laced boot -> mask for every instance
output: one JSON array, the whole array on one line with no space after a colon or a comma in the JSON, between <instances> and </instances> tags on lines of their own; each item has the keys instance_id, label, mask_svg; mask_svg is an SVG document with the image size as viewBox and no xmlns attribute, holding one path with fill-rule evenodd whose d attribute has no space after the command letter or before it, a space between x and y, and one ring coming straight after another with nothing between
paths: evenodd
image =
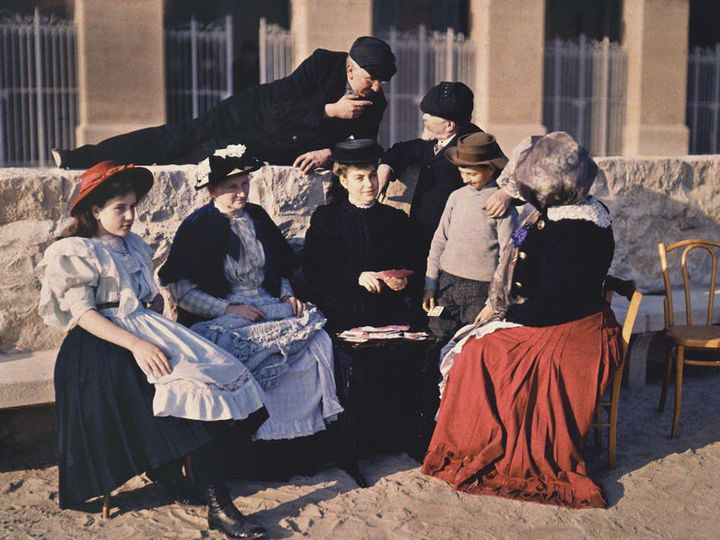
<instances>
[{"instance_id":1,"label":"laced boot","mask_svg":"<svg viewBox=\"0 0 720 540\"><path fill-rule=\"evenodd\" d=\"M210 530L218 530L232 538L255 539L261 539L265 537L266 530L249 520L236 508L231 499L226 486L224 483L210 484L207 488L208 520L208 526Z\"/></svg>"}]
</instances>

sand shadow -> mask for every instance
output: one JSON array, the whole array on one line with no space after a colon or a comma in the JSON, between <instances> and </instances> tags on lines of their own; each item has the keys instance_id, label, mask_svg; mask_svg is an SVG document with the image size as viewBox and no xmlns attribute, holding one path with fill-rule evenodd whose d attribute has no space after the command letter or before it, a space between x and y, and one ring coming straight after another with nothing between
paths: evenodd
<instances>
[{"instance_id":1,"label":"sand shadow","mask_svg":"<svg viewBox=\"0 0 720 540\"><path fill-rule=\"evenodd\" d=\"M262 509L252 514L252 518L268 530L268 536L272 538L288 538L301 531L294 529L294 519L299 517L305 507L331 500L345 493L356 490L369 489L383 478L392 474L420 467L417 462L405 454L376 454L360 459L360 469L368 483L368 488L360 488L349 475L334 465L328 464L322 468L313 476L295 476L287 482L259 482L233 481L231 485L231 494L235 497L246 497L251 500L254 494L267 489L281 489L288 484L294 489L315 488L313 490L270 509ZM319 509L315 518L322 519L322 509ZM305 519L313 520L313 516Z\"/></svg>"},{"instance_id":2,"label":"sand shadow","mask_svg":"<svg viewBox=\"0 0 720 540\"><path fill-rule=\"evenodd\" d=\"M591 476L602 485L609 506L617 505L624 494L623 479L627 474L640 469L652 462L672 455L701 449L719 440L720 426L720 415L716 414L720 407L720 392L715 391L720 385L720 373L711 368L701 375L684 379L680 431L676 438L670 439L673 409L674 389L669 389L668 402L663 413L657 411L661 385L654 384L634 389L624 388L621 396L618 429L617 469L613 471L607 470L606 438L601 454L594 454L589 446L587 454Z\"/></svg>"}]
</instances>

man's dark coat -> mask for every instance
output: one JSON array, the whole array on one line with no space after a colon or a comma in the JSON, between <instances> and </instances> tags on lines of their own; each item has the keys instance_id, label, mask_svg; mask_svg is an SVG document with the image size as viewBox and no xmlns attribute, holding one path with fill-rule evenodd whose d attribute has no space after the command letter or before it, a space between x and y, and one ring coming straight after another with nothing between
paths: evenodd
<instances>
[{"instance_id":1,"label":"man's dark coat","mask_svg":"<svg viewBox=\"0 0 720 540\"><path fill-rule=\"evenodd\" d=\"M435 231L438 225L448 198L452 192L464 185L460 176L457 166L448 161L445 155L448 149L457 145L459 136L483 130L473 124L466 124L459 132L438 154L433 153L436 140L415 139L410 141L397 143L385 153L382 162L392 167L396 175L401 173L403 169L413 164L420 165L419 175L411 205L410 215L417 224L425 244L424 249L424 256L426 256Z\"/></svg>"}]
</instances>

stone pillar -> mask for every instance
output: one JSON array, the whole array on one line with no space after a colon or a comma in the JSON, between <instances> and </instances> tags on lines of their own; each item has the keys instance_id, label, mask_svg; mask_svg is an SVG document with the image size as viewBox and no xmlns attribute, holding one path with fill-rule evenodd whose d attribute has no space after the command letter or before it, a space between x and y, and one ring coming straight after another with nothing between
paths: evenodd
<instances>
[{"instance_id":1,"label":"stone pillar","mask_svg":"<svg viewBox=\"0 0 720 540\"><path fill-rule=\"evenodd\" d=\"M689 0L623 0L623 44L627 54L628 64L626 106L626 123L624 131L623 153L627 155L685 155L688 151L689 131L685 124L689 13Z\"/></svg>"},{"instance_id":2,"label":"stone pillar","mask_svg":"<svg viewBox=\"0 0 720 540\"><path fill-rule=\"evenodd\" d=\"M475 44L475 100L474 121L481 128L495 135L506 154L510 152L516 144L529 135L544 134L546 130L542 123L543 91L543 63L545 12L545 0L470 0L470 37Z\"/></svg>"},{"instance_id":3,"label":"stone pillar","mask_svg":"<svg viewBox=\"0 0 720 540\"><path fill-rule=\"evenodd\" d=\"M79 124L76 130L77 145L94 143L113 135L165 122L165 101L163 33L163 0L75 0L75 19L77 31L78 64Z\"/></svg>"},{"instance_id":4,"label":"stone pillar","mask_svg":"<svg viewBox=\"0 0 720 540\"><path fill-rule=\"evenodd\" d=\"M290 27L294 40L294 66L298 65L317 48L323 48L336 51L348 51L352 43L357 37L365 35L372 35L372 20L373 4L372 0L291 0L291 18Z\"/></svg>"}]
</instances>

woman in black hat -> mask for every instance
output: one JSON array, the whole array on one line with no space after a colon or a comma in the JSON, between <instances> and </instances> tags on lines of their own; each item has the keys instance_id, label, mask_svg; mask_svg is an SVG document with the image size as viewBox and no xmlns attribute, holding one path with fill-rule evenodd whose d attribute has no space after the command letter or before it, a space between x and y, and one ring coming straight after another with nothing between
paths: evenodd
<instances>
[{"instance_id":1,"label":"woman in black hat","mask_svg":"<svg viewBox=\"0 0 720 540\"><path fill-rule=\"evenodd\" d=\"M332 149L333 171L343 191L329 204L318 208L314 213L305 239L304 258L304 270L313 300L328 318L328 328L334 332L360 325L378 325L407 322L410 316L402 297L408 286L408 277L400 274L383 272L393 270L417 270L416 239L412 233L408 217L401 211L376 202L378 190L377 166L382 153L381 147L373 139L359 139L340 142Z\"/></svg>"},{"instance_id":2,"label":"woman in black hat","mask_svg":"<svg viewBox=\"0 0 720 540\"><path fill-rule=\"evenodd\" d=\"M232 149L236 156L212 156L209 160L210 173L198 179L197 189L208 189L212 200L185 218L175 235L168 258L159 271L161 282L167 286L177 303L179 320L207 339L233 354L248 367L264 390L264 402L270 416L254 435L256 439L268 441L304 438L325 429L343 409L337 400L333 371L332 343L323 328L325 319L315 306L305 304L295 296L289 280L299 268L296 256L281 232L262 207L248 202L250 174L263 166L239 146Z\"/></svg>"}]
</instances>

